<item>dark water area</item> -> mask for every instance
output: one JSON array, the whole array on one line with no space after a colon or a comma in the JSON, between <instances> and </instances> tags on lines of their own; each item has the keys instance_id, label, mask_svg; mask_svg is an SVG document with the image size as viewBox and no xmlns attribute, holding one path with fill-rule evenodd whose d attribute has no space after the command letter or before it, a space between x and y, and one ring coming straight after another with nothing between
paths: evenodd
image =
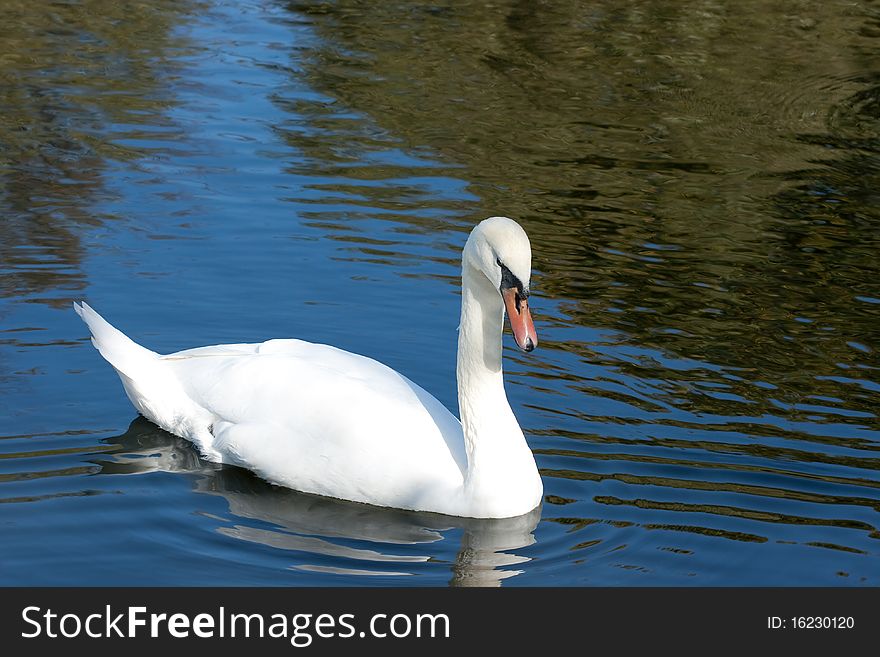
<instances>
[{"instance_id":1,"label":"dark water area","mask_svg":"<svg viewBox=\"0 0 880 657\"><path fill-rule=\"evenodd\" d=\"M871 2L474 2L418 3L184 1L35 3L12 0L0 10L0 179L0 584L428 586L465 585L880 586L880 256L880 7ZM475 222L498 213L518 219L531 238L534 257L531 304L541 342L535 353L522 354L505 334L506 390L544 478L545 502L533 515L505 521L468 520L343 503L274 487L242 469L205 462L189 444L136 417L115 374L93 348L70 303L83 298L131 337L159 353L218 343L297 337L369 355L411 377L454 411L460 249Z\"/></svg>"}]
</instances>

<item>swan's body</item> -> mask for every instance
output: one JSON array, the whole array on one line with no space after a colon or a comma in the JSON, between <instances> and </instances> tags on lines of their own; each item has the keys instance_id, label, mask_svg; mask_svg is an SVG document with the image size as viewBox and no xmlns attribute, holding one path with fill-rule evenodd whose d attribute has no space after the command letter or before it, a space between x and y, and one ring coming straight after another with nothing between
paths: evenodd
<instances>
[{"instance_id":1,"label":"swan's body","mask_svg":"<svg viewBox=\"0 0 880 657\"><path fill-rule=\"evenodd\" d=\"M531 254L528 240L518 223L498 216L478 224L467 241L463 256L462 310L457 367L461 423L439 401L405 377L375 360L328 346L292 339L271 340L258 344L215 345L160 355L136 344L104 320L85 303L74 306L91 331L93 344L118 372L128 396L138 411L163 429L194 442L208 459L247 467L271 482L306 492L383 506L473 517L512 517L532 511L540 502L543 488L536 464L505 396L501 365L501 334L506 303L517 343L529 352L537 342L527 306Z\"/></svg>"}]
</instances>

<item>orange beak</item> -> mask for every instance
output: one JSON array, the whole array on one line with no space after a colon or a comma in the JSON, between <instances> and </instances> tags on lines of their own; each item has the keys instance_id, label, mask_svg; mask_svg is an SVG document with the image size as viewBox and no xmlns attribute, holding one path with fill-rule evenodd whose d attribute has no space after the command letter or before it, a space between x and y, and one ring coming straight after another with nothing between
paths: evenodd
<instances>
[{"instance_id":1,"label":"orange beak","mask_svg":"<svg viewBox=\"0 0 880 657\"><path fill-rule=\"evenodd\" d=\"M538 340L532 318L529 310L527 298L523 297L516 288L508 288L501 291L512 331L517 344L523 351L530 352L537 346Z\"/></svg>"}]
</instances>

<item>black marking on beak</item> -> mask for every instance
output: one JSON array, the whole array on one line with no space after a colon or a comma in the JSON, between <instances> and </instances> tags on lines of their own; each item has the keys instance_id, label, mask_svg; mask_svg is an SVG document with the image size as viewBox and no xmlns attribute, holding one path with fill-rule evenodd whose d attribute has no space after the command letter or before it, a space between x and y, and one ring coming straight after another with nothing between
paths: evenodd
<instances>
[{"instance_id":1,"label":"black marking on beak","mask_svg":"<svg viewBox=\"0 0 880 657\"><path fill-rule=\"evenodd\" d=\"M521 302L529 297L529 290L525 289L520 279L516 276L497 258L496 262L500 266L502 274L502 278L499 290L503 294L505 290L512 289L516 289L515 302L517 314L521 312Z\"/></svg>"}]
</instances>

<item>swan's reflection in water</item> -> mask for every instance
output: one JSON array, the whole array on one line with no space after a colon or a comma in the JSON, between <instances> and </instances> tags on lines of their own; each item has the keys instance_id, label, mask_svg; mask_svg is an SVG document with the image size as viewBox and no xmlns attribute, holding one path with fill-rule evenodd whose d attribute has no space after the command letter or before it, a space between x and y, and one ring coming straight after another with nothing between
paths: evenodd
<instances>
[{"instance_id":1,"label":"swan's reflection in water","mask_svg":"<svg viewBox=\"0 0 880 657\"><path fill-rule=\"evenodd\" d=\"M104 453L110 457L98 460L104 474L139 474L159 471L197 474L195 489L200 492L225 497L237 523L217 529L224 535L278 549L299 552L296 569L345 575L411 575L415 572L406 565L439 560L434 556L400 548L444 540L449 533L461 529L460 547L451 566L450 584L454 586L499 586L503 580L521 573L515 566L531 559L515 552L535 542L533 532L540 517L540 509L512 519L470 519L376 507L305 494L269 484L244 469L214 464L203 460L188 442L163 431L143 418L136 418L125 433L106 441L116 447ZM320 555L324 564L302 563L302 554ZM363 564L364 568L327 564L327 556L331 562ZM354 547L346 541L365 542L369 547Z\"/></svg>"}]
</instances>

